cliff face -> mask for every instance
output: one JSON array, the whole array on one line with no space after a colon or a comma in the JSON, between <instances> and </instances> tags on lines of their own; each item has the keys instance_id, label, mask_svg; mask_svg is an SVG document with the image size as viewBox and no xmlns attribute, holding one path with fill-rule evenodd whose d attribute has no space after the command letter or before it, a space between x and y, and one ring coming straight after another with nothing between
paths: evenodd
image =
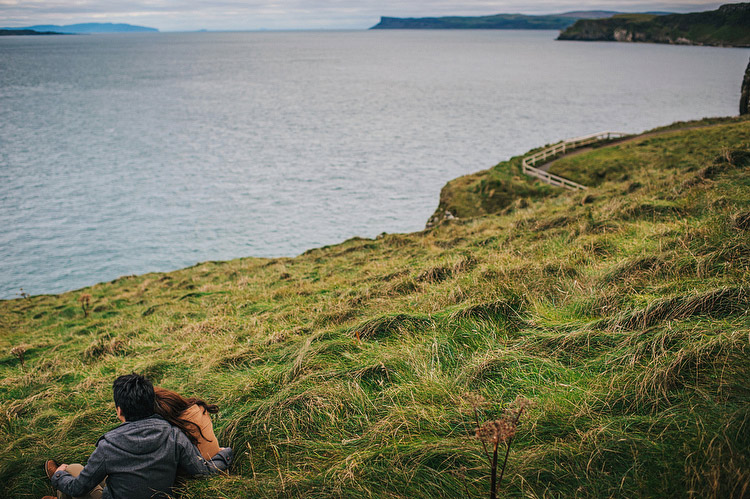
<instances>
[{"instance_id":1,"label":"cliff face","mask_svg":"<svg viewBox=\"0 0 750 499\"><path fill-rule=\"evenodd\" d=\"M740 108L740 115L750 114L750 61L747 67L743 81L741 93Z\"/></svg>"},{"instance_id":2,"label":"cliff face","mask_svg":"<svg viewBox=\"0 0 750 499\"><path fill-rule=\"evenodd\" d=\"M596 19L580 20L560 34L559 40L605 41L648 42L655 43L745 47L750 45L750 2L725 5L714 11L686 14L657 15L639 14L625 14L606 19Z\"/></svg>"}]
</instances>

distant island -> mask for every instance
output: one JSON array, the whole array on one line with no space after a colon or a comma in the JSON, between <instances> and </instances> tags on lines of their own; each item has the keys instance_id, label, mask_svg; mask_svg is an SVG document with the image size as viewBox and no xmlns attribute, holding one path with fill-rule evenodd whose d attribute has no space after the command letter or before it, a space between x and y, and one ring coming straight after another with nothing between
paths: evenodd
<instances>
[{"instance_id":1,"label":"distant island","mask_svg":"<svg viewBox=\"0 0 750 499\"><path fill-rule=\"evenodd\" d=\"M561 30L569 27L581 19L594 19L609 18L619 13L614 11L607 11L593 10L591 11L578 11L547 15L501 14L471 17L458 16L410 18L382 17L379 23L369 29L530 29L549 30L554 29ZM660 12L655 14L665 14Z\"/></svg>"},{"instance_id":2,"label":"distant island","mask_svg":"<svg viewBox=\"0 0 750 499\"><path fill-rule=\"evenodd\" d=\"M642 42L733 47L750 47L750 3L725 4L716 10L696 13L661 15L639 14L623 14L604 19L593 19L579 20L560 34L559 40Z\"/></svg>"},{"instance_id":3,"label":"distant island","mask_svg":"<svg viewBox=\"0 0 750 499\"><path fill-rule=\"evenodd\" d=\"M114 33L129 33L158 32L159 30L154 28L125 24L101 23L85 23L81 24L76 24L60 26L58 25L39 25L23 27L6 27L0 28L3 31L25 31L27 35L42 34L91 34ZM25 33L9 33L17 35Z\"/></svg>"},{"instance_id":4,"label":"distant island","mask_svg":"<svg viewBox=\"0 0 750 499\"><path fill-rule=\"evenodd\" d=\"M62 35L67 33L54 32L52 31L46 31L42 32L30 29L14 29L12 28L8 29L2 28L0 31L0 36L23 36L46 35Z\"/></svg>"}]
</instances>

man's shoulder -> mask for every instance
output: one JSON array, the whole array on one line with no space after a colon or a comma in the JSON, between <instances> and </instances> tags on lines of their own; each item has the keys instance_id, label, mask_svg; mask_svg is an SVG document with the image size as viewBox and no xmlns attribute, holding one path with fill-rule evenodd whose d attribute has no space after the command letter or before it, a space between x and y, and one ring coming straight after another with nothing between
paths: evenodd
<instances>
[{"instance_id":1,"label":"man's shoulder","mask_svg":"<svg viewBox=\"0 0 750 499\"><path fill-rule=\"evenodd\" d=\"M141 420L124 422L101 436L97 443L97 446L109 444L113 444L119 447L125 442L130 441L134 439L141 440L161 439L167 434L171 433L174 427L160 416L155 415Z\"/></svg>"}]
</instances>

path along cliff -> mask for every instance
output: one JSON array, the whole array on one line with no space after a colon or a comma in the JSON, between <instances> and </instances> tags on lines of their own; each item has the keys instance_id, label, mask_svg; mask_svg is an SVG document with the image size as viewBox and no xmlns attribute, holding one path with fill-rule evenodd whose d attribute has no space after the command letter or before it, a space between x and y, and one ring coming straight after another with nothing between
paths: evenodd
<instances>
[{"instance_id":1,"label":"path along cliff","mask_svg":"<svg viewBox=\"0 0 750 499\"><path fill-rule=\"evenodd\" d=\"M457 178L447 183L441 191L439 205L426 224L426 228L432 228L444 220L463 219L497 213L510 213L517 209L527 207L530 202L555 195L558 188L528 177L525 171L524 160L530 157L538 156L546 151L559 151L561 146L565 141L559 143L538 148L500 163L492 168ZM569 159L610 146L616 147L636 142L643 142L651 138L672 133L678 130L684 131L713 126L724 119L709 119L697 121L677 123L635 135L630 135L609 139L595 141L582 147L573 147L557 154L550 154L533 165L543 172L548 172L558 178L583 187L597 185L605 180L613 180L613 171L625 171L621 166L616 168L611 165L592 166L591 170L597 173L571 171L568 167L558 168ZM588 136L567 141L572 142L594 136Z\"/></svg>"}]
</instances>

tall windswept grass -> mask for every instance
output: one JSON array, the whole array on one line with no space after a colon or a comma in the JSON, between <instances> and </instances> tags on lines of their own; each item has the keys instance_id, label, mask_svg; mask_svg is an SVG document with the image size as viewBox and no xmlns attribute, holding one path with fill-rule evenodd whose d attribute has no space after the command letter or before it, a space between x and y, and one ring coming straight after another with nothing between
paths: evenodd
<instances>
[{"instance_id":1,"label":"tall windswept grass","mask_svg":"<svg viewBox=\"0 0 750 499\"><path fill-rule=\"evenodd\" d=\"M703 129L671 129L558 160L551 170L592 187L585 193L557 190L520 176L520 157L450 183L441 195L441 208L457 216L422 232L353 239L291 258L207 262L175 272L125 277L75 292L0 302L0 497L35 498L52 493L37 464L50 457L67 462L84 462L100 435L117 425L110 390L113 377L134 371L145 373L163 386L220 405L213 423L221 444L233 446L237 459L230 476L182 483L180 497L368 498L488 497L492 482L498 497L631 497L742 498L750 494L750 313L750 241L747 222L750 211L750 120L728 119L695 124ZM478 417L463 398L467 391L491 401L512 401L520 393L537 403L512 427L501 403L484 405ZM482 434L490 460L475 432L489 422ZM10 349L24 345L23 363ZM82 315L81 295L92 296Z\"/></svg>"}]
</instances>

